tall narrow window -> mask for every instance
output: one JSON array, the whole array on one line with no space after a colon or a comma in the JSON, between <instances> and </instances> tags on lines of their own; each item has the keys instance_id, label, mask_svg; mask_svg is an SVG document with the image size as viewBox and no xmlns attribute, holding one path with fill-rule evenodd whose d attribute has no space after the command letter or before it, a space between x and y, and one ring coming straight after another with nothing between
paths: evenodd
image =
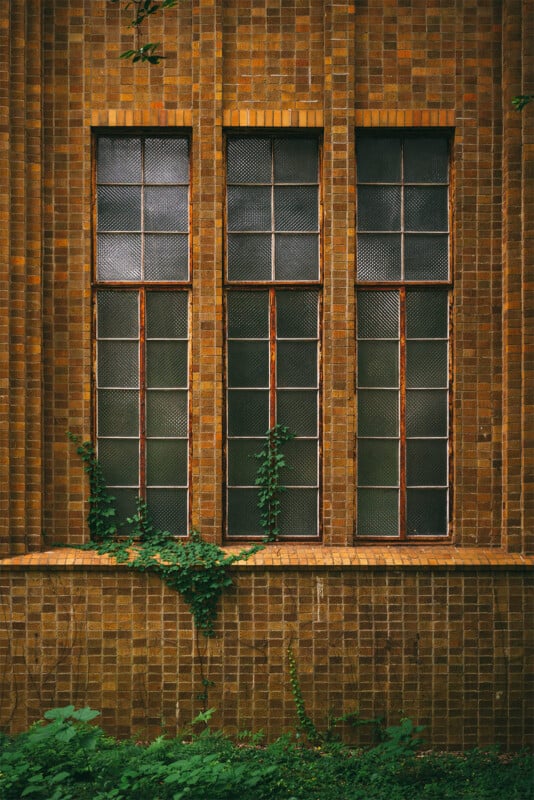
<instances>
[{"instance_id":1,"label":"tall narrow window","mask_svg":"<svg viewBox=\"0 0 534 800\"><path fill-rule=\"evenodd\" d=\"M358 392L357 419L358 442L357 535L367 537L388 537L404 539L447 535L449 518L449 311L450 297L449 232L449 173L448 138L443 135L413 135L390 133L357 137L358 208L357 302Z\"/></svg>"},{"instance_id":2,"label":"tall narrow window","mask_svg":"<svg viewBox=\"0 0 534 800\"><path fill-rule=\"evenodd\" d=\"M96 190L97 210L96 233L96 430L99 459L111 493L116 498L119 520L134 513L136 496L145 497L154 524L179 536L188 533L188 375L189 181L189 143L186 137L104 135L97 138Z\"/></svg>"},{"instance_id":3,"label":"tall narrow window","mask_svg":"<svg viewBox=\"0 0 534 800\"><path fill-rule=\"evenodd\" d=\"M319 155L317 138L266 136L230 136L227 145L227 285L226 298L227 470L226 521L228 537L262 535L255 477L259 462L253 456L262 448L267 430L278 424L287 426L296 438L283 445L287 464L282 477L284 488L278 525L280 538L317 537L319 533L319 343L320 339L319 236Z\"/></svg>"}]
</instances>

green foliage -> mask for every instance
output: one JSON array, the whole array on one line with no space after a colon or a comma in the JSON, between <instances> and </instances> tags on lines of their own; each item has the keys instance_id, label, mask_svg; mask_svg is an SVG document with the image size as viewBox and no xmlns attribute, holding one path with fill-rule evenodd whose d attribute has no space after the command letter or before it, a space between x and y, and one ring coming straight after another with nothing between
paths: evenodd
<instances>
[{"instance_id":1,"label":"green foliage","mask_svg":"<svg viewBox=\"0 0 534 800\"><path fill-rule=\"evenodd\" d=\"M522 111L525 106L534 101L534 95L522 95L516 96L512 99L512 103L514 107L517 111Z\"/></svg>"},{"instance_id":2,"label":"green foliage","mask_svg":"<svg viewBox=\"0 0 534 800\"><path fill-rule=\"evenodd\" d=\"M283 469L288 467L283 453L281 449L283 444L295 437L287 427L280 424L277 424L266 432L263 449L252 456L260 462L255 479L255 485L259 487L258 492L258 507L260 511L260 523L265 533L263 541L268 542L275 541L279 533L278 524L278 519L281 509L280 495L286 490L281 481L281 473Z\"/></svg>"},{"instance_id":3,"label":"green foliage","mask_svg":"<svg viewBox=\"0 0 534 800\"><path fill-rule=\"evenodd\" d=\"M89 502L88 524L91 536L92 542L104 542L117 535L118 531L116 519L115 498L108 493L106 483L92 443L90 441L82 442L78 436L68 431L67 435L70 441L76 445L76 451L84 465L84 469L89 478L89 487L90 491Z\"/></svg>"},{"instance_id":4,"label":"green foliage","mask_svg":"<svg viewBox=\"0 0 534 800\"><path fill-rule=\"evenodd\" d=\"M146 19L153 14L165 9L175 7L179 0L110 0L111 3L125 2L125 10L133 7L135 15L130 24L138 34L139 28ZM145 62L152 64L158 64L167 57L156 52L161 43L148 43L141 45L138 44L137 48L124 51L120 56L121 59L131 59L132 63Z\"/></svg>"}]
</instances>

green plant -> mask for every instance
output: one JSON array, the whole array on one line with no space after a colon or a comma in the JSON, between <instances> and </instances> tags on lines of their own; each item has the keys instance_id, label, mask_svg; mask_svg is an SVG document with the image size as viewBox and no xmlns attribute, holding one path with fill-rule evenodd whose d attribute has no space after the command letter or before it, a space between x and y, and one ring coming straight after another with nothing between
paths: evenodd
<instances>
[{"instance_id":1,"label":"green plant","mask_svg":"<svg viewBox=\"0 0 534 800\"><path fill-rule=\"evenodd\" d=\"M296 709L299 730L306 736L310 744L318 744L324 739L307 713L298 676L297 663L293 651L291 643L289 643L287 649L287 655L289 667L289 677L291 690Z\"/></svg>"},{"instance_id":2,"label":"green plant","mask_svg":"<svg viewBox=\"0 0 534 800\"><path fill-rule=\"evenodd\" d=\"M67 432L68 439L76 446L76 451L84 465L84 470L87 474L89 479L89 511L87 519L92 542L98 543L107 541L117 535L118 531L115 506L115 498L109 494L103 474L93 444L89 441L81 442L80 438L71 432Z\"/></svg>"},{"instance_id":3,"label":"green plant","mask_svg":"<svg viewBox=\"0 0 534 800\"><path fill-rule=\"evenodd\" d=\"M517 111L521 111L525 106L534 101L534 94L529 94L527 95L520 95L516 96L512 99L512 103L514 107Z\"/></svg>"},{"instance_id":4,"label":"green plant","mask_svg":"<svg viewBox=\"0 0 534 800\"><path fill-rule=\"evenodd\" d=\"M132 0L127 0L124 8L126 10L133 6L135 15L130 24L135 30L136 40L136 48L124 51L120 56L121 59L131 59L132 63L143 62L154 64L158 64L167 57L156 52L161 43L148 43L141 45L139 42L139 29L143 22L150 16L155 13L165 9L175 7L179 0ZM109 0L113 3L122 2L122 0Z\"/></svg>"},{"instance_id":5,"label":"green plant","mask_svg":"<svg viewBox=\"0 0 534 800\"><path fill-rule=\"evenodd\" d=\"M276 540L279 532L278 519L281 509L280 495L286 490L281 481L281 473L284 468L288 468L282 449L283 444L294 438L294 434L290 432L286 425L277 424L266 432L264 447L257 453L252 456L260 462L255 479L255 485L259 487L258 492L258 507L260 511L260 524L264 531L264 542L270 542Z\"/></svg>"}]
</instances>

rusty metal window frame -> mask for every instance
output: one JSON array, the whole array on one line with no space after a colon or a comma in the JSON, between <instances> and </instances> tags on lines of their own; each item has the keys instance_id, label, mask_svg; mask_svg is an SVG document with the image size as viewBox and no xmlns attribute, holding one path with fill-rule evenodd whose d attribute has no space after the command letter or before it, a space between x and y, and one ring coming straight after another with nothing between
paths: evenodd
<instances>
[{"instance_id":1,"label":"rusty metal window frame","mask_svg":"<svg viewBox=\"0 0 534 800\"><path fill-rule=\"evenodd\" d=\"M357 187L398 187L399 206L398 211L399 225L395 228L357 229L358 243L362 237L400 235L400 274L391 277L360 277L358 257L356 279L356 308L363 296L371 299L371 293L387 293L398 302L397 329L385 338L361 335L357 318L358 366L356 388L359 412L357 416L357 502L356 539L385 542L421 543L447 540L450 536L452 497L452 438L451 434L452 410L452 351L451 330L452 284L451 234L452 206L451 199L452 173L450 150L452 134L449 130L412 130L386 129L357 131L357 143L363 139L370 143L382 137L399 141L402 173L394 180L357 180ZM410 230L405 224L405 188L418 187L447 187L446 226L436 229ZM447 145L446 179L419 182L406 179L404 173L404 147L407 140L413 143L425 139L442 139ZM405 240L408 234L447 238L446 274L427 278L423 274L412 278L406 274ZM416 337L408 333L407 306L415 292L444 297L440 304L446 311L446 335ZM407 362L410 349L431 342L440 343L443 370L437 383L415 385L407 379ZM359 428L369 424L361 410L365 392L391 393L397 396L397 428L384 436L385 422L379 435ZM370 385L371 377L359 374L365 371L362 352L368 342L390 342L389 350L396 355L398 379L391 384ZM410 434L409 429L414 427L413 418L407 429L407 399L413 401L418 392L420 398L440 395L440 420L445 419L445 427L438 433ZM443 527L440 531L417 530L416 515L407 508L416 491L431 499L431 491L436 492L434 502L439 508L442 498L437 495L444 492ZM436 443L441 452L442 462L436 471L441 474L441 482L415 483L413 473L426 471L413 466L418 445L424 451L425 443ZM391 471L388 483L377 483L366 478L365 469L372 475L376 470L368 466L373 442L386 443L383 449L385 463L389 463ZM369 503L370 492L383 492L382 501L373 506ZM420 526L430 528L432 513L423 518ZM387 442L397 443L397 459L392 458L393 449ZM365 530L359 529L359 517L364 519ZM410 468L407 460L411 448Z\"/></svg>"},{"instance_id":2,"label":"rusty metal window frame","mask_svg":"<svg viewBox=\"0 0 534 800\"><path fill-rule=\"evenodd\" d=\"M106 460L112 476L107 487L116 498L119 518L123 519L135 511L135 497L139 496L148 502L156 526L172 530L178 537L187 535L190 525L190 249L190 134L182 129L164 133L146 128L142 131L99 129L93 135L93 249L94 253L93 302L93 429L99 457L106 475ZM114 187L138 189L140 224L134 233L140 237L140 271L130 279L121 277L118 266L112 278L100 273L99 238L102 234L117 234L119 257L121 229L102 231L99 216L100 187ZM169 234L168 230L146 230L145 188L158 200L158 189L162 189L160 202L168 188L179 187L186 207L179 210L183 222L169 233L187 241L180 244L181 262L177 279L149 279L146 275L146 237ZM99 144L103 139L137 142L140 148L140 176L138 180L120 181L99 180ZM187 147L187 174L175 181L146 180L145 155L147 140L171 140ZM105 370L102 355L106 347L117 350L121 343L132 343L132 369L126 381L121 379L120 363ZM148 351L166 343L175 343L169 380L153 374L154 363L165 361L165 352L148 359ZM130 305L136 308L135 318L130 316L131 333L125 336L121 330L120 304L123 298L136 297ZM104 412L113 394L111 419L122 432L114 433L112 424L105 422ZM105 320L103 307L105 302L117 311ZM173 463L171 476L162 474L162 463ZM172 207L163 214L175 213ZM108 332L115 326L119 333ZM124 457L119 465L122 447Z\"/></svg>"}]
</instances>

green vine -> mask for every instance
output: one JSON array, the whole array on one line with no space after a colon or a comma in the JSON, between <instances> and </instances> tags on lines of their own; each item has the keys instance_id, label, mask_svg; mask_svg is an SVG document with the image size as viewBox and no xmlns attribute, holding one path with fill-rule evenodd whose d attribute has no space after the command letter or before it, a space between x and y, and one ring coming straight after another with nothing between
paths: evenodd
<instances>
[{"instance_id":1,"label":"green vine","mask_svg":"<svg viewBox=\"0 0 534 800\"><path fill-rule=\"evenodd\" d=\"M514 107L517 111L522 111L525 106L534 101L534 97L533 93L528 95L520 95L516 96L512 99L512 103Z\"/></svg>"},{"instance_id":2,"label":"green vine","mask_svg":"<svg viewBox=\"0 0 534 800\"><path fill-rule=\"evenodd\" d=\"M289 677L291 690L296 709L299 730L306 736L310 744L315 745L319 744L324 739L307 713L298 676L297 665L291 643L289 643L287 649L287 655L289 667Z\"/></svg>"},{"instance_id":3,"label":"green vine","mask_svg":"<svg viewBox=\"0 0 534 800\"><path fill-rule=\"evenodd\" d=\"M151 15L161 10L177 6L178 0L147 0L126 0L125 11L133 6L135 15L130 24L135 30L137 48L124 51L120 56L121 59L132 59L132 63L143 62L147 62L151 64L158 64L167 57L156 52L161 43L147 43L140 46L139 39L139 29L142 23ZM124 0L109 0L113 3L121 2Z\"/></svg>"},{"instance_id":4,"label":"green vine","mask_svg":"<svg viewBox=\"0 0 534 800\"><path fill-rule=\"evenodd\" d=\"M288 467L283 453L281 449L282 445L295 437L287 427L277 423L273 428L269 429L266 434L265 443L262 450L252 456L260 462L255 479L255 485L259 487L257 504L260 511L260 524L264 531L264 542L273 542L279 534L278 519L281 509L280 495L285 491L285 487L281 484L281 470Z\"/></svg>"}]
</instances>

